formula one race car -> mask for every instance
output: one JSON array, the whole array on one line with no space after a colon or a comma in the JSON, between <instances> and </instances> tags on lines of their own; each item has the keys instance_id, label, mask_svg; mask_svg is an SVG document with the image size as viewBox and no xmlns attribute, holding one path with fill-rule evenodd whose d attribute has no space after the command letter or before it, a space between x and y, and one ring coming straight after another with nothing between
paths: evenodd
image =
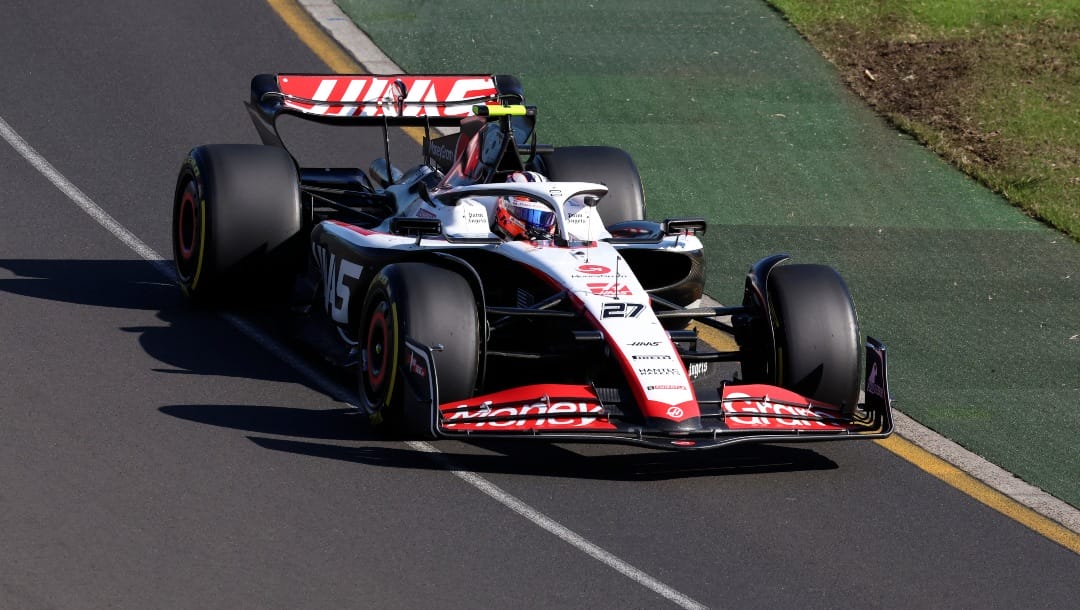
<instances>
[{"instance_id":1,"label":"formula one race car","mask_svg":"<svg viewBox=\"0 0 1080 610\"><path fill-rule=\"evenodd\" d=\"M415 437L532 437L561 440L626 442L671 449L702 449L734 443L882 438L892 431L884 346L868 337L866 348L865 402L860 403L862 353L855 311L845 283L835 271L825 266L784 264L787 255L770 256L750 267L741 306L700 306L705 276L701 217L647 221L640 177L629 155L616 148L589 146L557 148L536 143L536 107L527 106L519 80L510 76L324 75L256 75L248 108L264 145L213 145L194 148L182 165L175 191L172 232L178 281L187 297L202 304L275 303L303 321L299 335L336 363L357 369L358 409ZM381 126L386 148L369 168L300 168L283 144L275 122L284 113L325 124ZM422 163L403 172L391 163L389 138L394 127L423 128ZM734 338L726 350L701 340L699 329Z\"/></svg>"}]
</instances>

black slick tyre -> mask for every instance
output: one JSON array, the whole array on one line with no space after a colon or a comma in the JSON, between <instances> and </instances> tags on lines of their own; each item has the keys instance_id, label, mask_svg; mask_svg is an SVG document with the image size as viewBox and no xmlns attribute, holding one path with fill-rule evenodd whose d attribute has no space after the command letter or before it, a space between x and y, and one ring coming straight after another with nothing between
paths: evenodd
<instances>
[{"instance_id":1,"label":"black slick tyre","mask_svg":"<svg viewBox=\"0 0 1080 610\"><path fill-rule=\"evenodd\" d=\"M416 404L405 399L404 372L408 364L409 351L404 343L406 337L431 348L437 377L438 401L444 403L473 396L478 371L479 341L477 303L471 287L466 279L453 271L426 263L406 262L388 265L380 270L369 284L360 318L359 341L362 352L362 362L358 372L358 387L363 409L373 414L373 419L411 438L429 438L433 437L434 406Z\"/></svg>"},{"instance_id":2,"label":"black slick tyre","mask_svg":"<svg viewBox=\"0 0 1080 610\"><path fill-rule=\"evenodd\" d=\"M597 209L606 227L622 222L645 219L645 202L640 176L630 155L621 149L601 146L575 146L559 148L539 155L543 166L540 171L551 181L577 181L599 183L608 187L608 193L601 199Z\"/></svg>"},{"instance_id":3,"label":"black slick tyre","mask_svg":"<svg viewBox=\"0 0 1080 610\"><path fill-rule=\"evenodd\" d=\"M767 280L767 291L775 341L775 350L772 371L773 383L815 400L843 407L844 413L850 417L857 403L860 384L861 364L860 337L856 313L846 284L834 269L820 265L785 265L773 269Z\"/></svg>"},{"instance_id":4,"label":"black slick tyre","mask_svg":"<svg viewBox=\"0 0 1080 610\"><path fill-rule=\"evenodd\" d=\"M268 298L276 300L286 296L304 255L301 238L302 212L296 167L292 159L282 148L258 145L211 145L194 148L182 164L175 189L172 224L173 252L179 287L191 299L200 304L223 305L245 304Z\"/></svg>"}]
</instances>

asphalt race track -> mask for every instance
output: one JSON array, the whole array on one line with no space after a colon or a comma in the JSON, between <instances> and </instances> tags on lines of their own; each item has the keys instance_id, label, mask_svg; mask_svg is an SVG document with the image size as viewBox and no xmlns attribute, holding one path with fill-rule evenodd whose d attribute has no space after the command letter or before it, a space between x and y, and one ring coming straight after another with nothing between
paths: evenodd
<instances>
[{"instance_id":1,"label":"asphalt race track","mask_svg":"<svg viewBox=\"0 0 1080 610\"><path fill-rule=\"evenodd\" d=\"M164 275L82 210L9 144L0 143L0 561L0 608L133 607L623 607L710 606L1069 607L1080 593L1080 557L946 485L871 442L737 448L718 453L668 454L621 447L437 442L434 456L419 445L380 439L361 426L328 391L221 316L188 308ZM263 1L148 3L133 0L91 3L9 0L0 9L0 118L78 189L152 250L168 257L171 190L185 151L199 143L257 141L243 105L253 73L327 70ZM639 572L618 571L496 501L450 470L468 471ZM354 143L321 132L301 143L314 151ZM257 335L280 341L266 321L246 317ZM673 601L642 583L649 578L682 595ZM304 367L338 380L312 358Z\"/></svg>"}]
</instances>

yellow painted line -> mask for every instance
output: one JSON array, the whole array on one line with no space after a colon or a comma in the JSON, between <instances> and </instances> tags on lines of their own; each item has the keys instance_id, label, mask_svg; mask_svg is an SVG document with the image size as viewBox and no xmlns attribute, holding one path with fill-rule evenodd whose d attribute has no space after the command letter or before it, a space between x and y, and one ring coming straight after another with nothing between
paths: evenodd
<instances>
[{"instance_id":1,"label":"yellow painted line","mask_svg":"<svg viewBox=\"0 0 1080 610\"><path fill-rule=\"evenodd\" d=\"M366 72L360 64L322 29L303 8L293 0L265 0L279 16L297 35L302 42L311 49L334 73L345 74L360 74ZM419 144L423 142L424 130L419 127L403 127L403 131Z\"/></svg>"},{"instance_id":2,"label":"yellow painted line","mask_svg":"<svg viewBox=\"0 0 1080 610\"><path fill-rule=\"evenodd\" d=\"M696 330L700 338L718 351L734 351L738 350L738 346L733 337L726 333L705 325L694 322L690 324L690 328Z\"/></svg>"},{"instance_id":3,"label":"yellow painted line","mask_svg":"<svg viewBox=\"0 0 1080 610\"><path fill-rule=\"evenodd\" d=\"M985 505L1022 524L1043 536L1075 552L1080 554L1080 535L1005 495L939 457L901 437L895 435L888 438L875 441L881 446L949 485L957 489Z\"/></svg>"},{"instance_id":4,"label":"yellow painted line","mask_svg":"<svg viewBox=\"0 0 1080 610\"><path fill-rule=\"evenodd\" d=\"M1080 534L1044 516L993 488L941 458L900 436L894 435L888 438L876 441L881 446L931 475L1013 520L1073 551L1080 554ZM730 335L707 326L694 323L690 326L697 330L700 338L719 350L737 350L738 346Z\"/></svg>"},{"instance_id":5,"label":"yellow painted line","mask_svg":"<svg viewBox=\"0 0 1080 610\"><path fill-rule=\"evenodd\" d=\"M317 56L335 73L361 73L362 69L360 65L318 25L304 9L293 0L265 0L279 16L297 35L303 43L314 51Z\"/></svg>"},{"instance_id":6,"label":"yellow painted line","mask_svg":"<svg viewBox=\"0 0 1080 610\"><path fill-rule=\"evenodd\" d=\"M1008 497L935 455L896 435L876 442L884 448L985 505L1022 524L1080 555L1080 535ZM362 67L346 52L293 0L266 0L271 7L308 47L335 73L363 73ZM729 335L703 325L695 325L703 339L718 349L737 349L737 345ZM406 133L418 143L422 142L423 130L419 128L405 128Z\"/></svg>"}]
</instances>

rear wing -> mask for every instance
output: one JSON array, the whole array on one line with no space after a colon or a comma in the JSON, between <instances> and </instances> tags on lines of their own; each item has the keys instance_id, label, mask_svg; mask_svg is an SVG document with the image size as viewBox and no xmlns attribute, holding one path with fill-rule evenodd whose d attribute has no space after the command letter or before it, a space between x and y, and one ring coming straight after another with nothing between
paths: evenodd
<instances>
[{"instance_id":1,"label":"rear wing","mask_svg":"<svg viewBox=\"0 0 1080 610\"><path fill-rule=\"evenodd\" d=\"M507 75L409 75L259 74L251 80L251 100L246 104L263 143L283 147L275 125L278 115L288 114L314 121L339 124L364 124L384 126L458 126L462 118L470 116L474 105L523 104L524 98L521 83L516 77Z\"/></svg>"}]
</instances>

